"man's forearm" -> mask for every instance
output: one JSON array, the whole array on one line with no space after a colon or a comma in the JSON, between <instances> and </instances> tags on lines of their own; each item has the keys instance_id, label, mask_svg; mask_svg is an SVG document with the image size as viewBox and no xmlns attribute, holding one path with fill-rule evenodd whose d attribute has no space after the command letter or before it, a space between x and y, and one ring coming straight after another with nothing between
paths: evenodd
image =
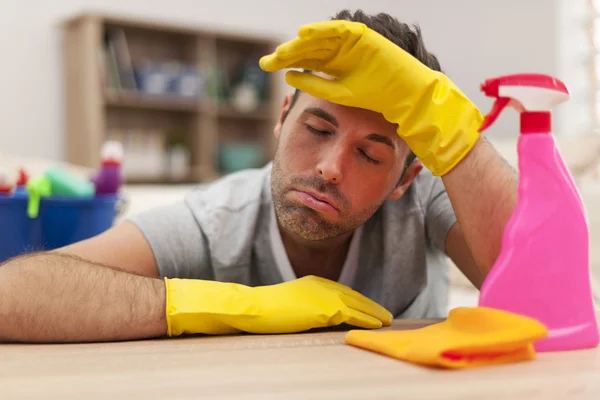
<instances>
[{"instance_id":1,"label":"man's forearm","mask_svg":"<svg viewBox=\"0 0 600 400\"><path fill-rule=\"evenodd\" d=\"M158 337L166 334L164 281L158 279L139 276L90 263L72 256L52 253L41 253L15 259L0 267L0 341L33 342L79 342L125 340Z\"/></svg>"},{"instance_id":2,"label":"man's forearm","mask_svg":"<svg viewBox=\"0 0 600 400\"><path fill-rule=\"evenodd\" d=\"M442 178L466 241L482 275L486 276L499 254L504 230L517 202L518 174L482 136L470 153L451 171Z\"/></svg>"}]
</instances>

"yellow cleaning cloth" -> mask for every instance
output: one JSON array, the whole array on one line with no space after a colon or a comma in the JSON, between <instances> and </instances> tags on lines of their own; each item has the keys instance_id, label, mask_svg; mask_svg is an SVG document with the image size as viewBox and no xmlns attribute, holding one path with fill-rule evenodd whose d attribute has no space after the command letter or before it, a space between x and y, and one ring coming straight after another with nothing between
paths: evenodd
<instances>
[{"instance_id":1,"label":"yellow cleaning cloth","mask_svg":"<svg viewBox=\"0 0 600 400\"><path fill-rule=\"evenodd\" d=\"M448 368L465 368L522 361L535 359L534 342L548 335L548 329L536 320L509 312L485 307L459 307L450 311L448 318L443 322L418 329L402 331L386 331L382 332L353 330L346 334L345 341L351 345L376 352L405 361L428 366Z\"/></svg>"}]
</instances>

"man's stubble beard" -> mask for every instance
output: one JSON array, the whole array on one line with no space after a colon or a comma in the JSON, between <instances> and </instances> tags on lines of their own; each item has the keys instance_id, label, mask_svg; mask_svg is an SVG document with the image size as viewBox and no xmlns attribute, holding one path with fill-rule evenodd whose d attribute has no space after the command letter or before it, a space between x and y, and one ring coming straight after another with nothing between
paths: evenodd
<instances>
[{"instance_id":1,"label":"man's stubble beard","mask_svg":"<svg viewBox=\"0 0 600 400\"><path fill-rule=\"evenodd\" d=\"M327 221L322 215L313 209L288 202L285 197L288 183L280 166L279 151L276 151L272 166L271 186L272 196L276 217L280 225L286 230L297 235L306 240L313 241L319 241L331 239L352 231L369 219L376 210L381 206L382 202L353 216L347 216L338 222ZM322 179L315 177L314 178L298 179L302 184L322 193L327 193L347 206L348 202L344 201L339 194L334 195L332 191Z\"/></svg>"}]
</instances>

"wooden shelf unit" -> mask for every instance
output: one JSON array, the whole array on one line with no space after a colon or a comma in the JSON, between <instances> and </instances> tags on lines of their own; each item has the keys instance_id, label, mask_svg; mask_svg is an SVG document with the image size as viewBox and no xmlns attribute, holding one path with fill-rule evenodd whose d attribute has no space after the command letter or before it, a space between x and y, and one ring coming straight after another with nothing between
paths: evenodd
<instances>
[{"instance_id":1,"label":"wooden shelf unit","mask_svg":"<svg viewBox=\"0 0 600 400\"><path fill-rule=\"evenodd\" d=\"M143 175L126 173L126 183L185 183L212 180L232 170L221 170L221 153L232 146L248 144L260 154L259 166L272 159L275 142L271 131L279 116L281 76L277 73L264 73L256 69L258 58L269 53L280 43L277 38L245 35L153 21L92 13L76 16L63 24L66 116L66 156L68 162L96 169L100 165L101 147L106 140L136 137L137 143L154 138L156 143L166 144L172 138L183 147L189 156L189 169L185 174L174 177L154 166L153 172ZM165 68L174 62L200 75L200 93L194 96L160 92L149 94L147 87L141 88L142 67L161 65ZM241 111L232 100L238 76L248 71L266 86L259 86L260 104L248 111ZM140 169L145 172L143 157L141 152L135 156ZM133 160L129 159L125 143L125 165ZM124 38L117 46L112 40L116 37ZM167 153L157 165L166 165ZM117 57L128 62L115 64ZM126 42L126 53L120 46ZM241 65L251 66L240 70Z\"/></svg>"}]
</instances>

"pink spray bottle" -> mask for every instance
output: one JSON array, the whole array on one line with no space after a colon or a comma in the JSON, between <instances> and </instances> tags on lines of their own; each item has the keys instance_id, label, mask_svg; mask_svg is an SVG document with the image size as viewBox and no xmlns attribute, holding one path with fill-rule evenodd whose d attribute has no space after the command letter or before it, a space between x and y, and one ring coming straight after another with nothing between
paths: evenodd
<instances>
[{"instance_id":1,"label":"pink spray bottle","mask_svg":"<svg viewBox=\"0 0 600 400\"><path fill-rule=\"evenodd\" d=\"M520 135L518 141L518 161L519 179L517 204L505 228L500 254L481 288L479 305L500 309L535 318L548 328L549 336L533 344L537 352L592 348L599 344L599 335L590 282L588 223L585 208L571 175L565 165L551 133L551 111L553 107L569 99L569 92L563 83L551 76L535 74L516 74L488 80L481 85L481 89L486 95L497 99L491 111L486 117L480 131L490 126L505 106L511 106L520 112Z\"/></svg>"}]
</instances>

